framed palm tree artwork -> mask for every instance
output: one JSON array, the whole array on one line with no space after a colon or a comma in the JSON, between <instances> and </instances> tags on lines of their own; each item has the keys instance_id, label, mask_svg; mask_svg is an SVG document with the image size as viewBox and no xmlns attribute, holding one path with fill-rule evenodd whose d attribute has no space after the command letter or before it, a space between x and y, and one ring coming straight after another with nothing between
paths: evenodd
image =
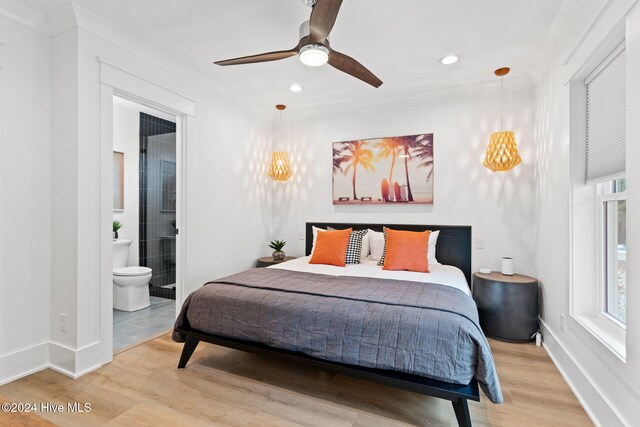
<instances>
[{"instance_id":1,"label":"framed palm tree artwork","mask_svg":"<svg viewBox=\"0 0 640 427\"><path fill-rule=\"evenodd\" d=\"M433 178L434 172L433 133L338 142L333 142L333 204L433 204Z\"/></svg>"}]
</instances>

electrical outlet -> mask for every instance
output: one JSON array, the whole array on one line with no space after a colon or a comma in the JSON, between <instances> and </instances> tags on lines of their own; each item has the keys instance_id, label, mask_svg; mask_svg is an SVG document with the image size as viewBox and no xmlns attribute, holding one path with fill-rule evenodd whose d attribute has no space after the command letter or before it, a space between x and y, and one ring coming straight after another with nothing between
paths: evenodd
<instances>
[{"instance_id":1,"label":"electrical outlet","mask_svg":"<svg viewBox=\"0 0 640 427\"><path fill-rule=\"evenodd\" d=\"M67 332L67 314L65 313L60 313L59 323L60 325L60 331L65 332Z\"/></svg>"},{"instance_id":2,"label":"electrical outlet","mask_svg":"<svg viewBox=\"0 0 640 427\"><path fill-rule=\"evenodd\" d=\"M484 249L485 245L485 241L484 237L476 237L475 242L475 248L478 249Z\"/></svg>"},{"instance_id":3,"label":"electrical outlet","mask_svg":"<svg viewBox=\"0 0 640 427\"><path fill-rule=\"evenodd\" d=\"M563 333L564 332L565 324L565 318L564 314L560 314L560 329Z\"/></svg>"},{"instance_id":4,"label":"electrical outlet","mask_svg":"<svg viewBox=\"0 0 640 427\"><path fill-rule=\"evenodd\" d=\"M298 235L298 239L300 240L304 240L305 238L305 234L303 230L299 230Z\"/></svg>"}]
</instances>

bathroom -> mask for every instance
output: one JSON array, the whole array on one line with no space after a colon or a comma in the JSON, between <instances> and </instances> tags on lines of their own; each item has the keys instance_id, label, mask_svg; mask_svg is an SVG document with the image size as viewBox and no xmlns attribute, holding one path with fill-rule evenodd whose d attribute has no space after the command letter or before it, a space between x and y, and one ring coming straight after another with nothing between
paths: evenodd
<instances>
[{"instance_id":1,"label":"bathroom","mask_svg":"<svg viewBox=\"0 0 640 427\"><path fill-rule=\"evenodd\" d=\"M113 349L115 354L154 338L170 330L176 316L176 203L177 199L176 172L176 117L120 97L114 97L113 108L113 325Z\"/></svg>"}]
</instances>

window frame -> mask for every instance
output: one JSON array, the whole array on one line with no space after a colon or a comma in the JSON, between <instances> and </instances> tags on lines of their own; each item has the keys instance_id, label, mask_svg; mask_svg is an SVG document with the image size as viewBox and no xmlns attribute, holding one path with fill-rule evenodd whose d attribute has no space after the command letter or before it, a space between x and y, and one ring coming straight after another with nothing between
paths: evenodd
<instances>
[{"instance_id":1,"label":"window frame","mask_svg":"<svg viewBox=\"0 0 640 427\"><path fill-rule=\"evenodd\" d=\"M113 154L114 165L117 157L117 161L119 169L118 178L119 183L114 180L112 184L115 188L116 184L119 188L120 194L120 207L116 207L112 205L112 211L115 213L120 213L124 212L125 206L125 187L124 183L125 179L125 152L117 150L113 150Z\"/></svg>"},{"instance_id":2,"label":"window frame","mask_svg":"<svg viewBox=\"0 0 640 427\"><path fill-rule=\"evenodd\" d=\"M600 219L602 214L598 191L598 182L604 182L620 178L620 174L588 182L585 181L586 173L587 87L585 79L622 44L626 47L624 26L621 25L609 35L568 81L569 89L570 121L570 206L569 283L569 317L572 321L566 326L570 330L575 327L586 332L598 342L612 355L623 363L626 363L626 329L611 316L602 312L606 302L601 279L602 267L599 261L602 253L599 249L603 240L603 232ZM577 330L571 333L581 333Z\"/></svg>"},{"instance_id":3,"label":"window frame","mask_svg":"<svg viewBox=\"0 0 640 427\"><path fill-rule=\"evenodd\" d=\"M615 190L607 190L606 186L615 186L615 182L619 179L623 179L625 177L621 177L608 181L596 184L596 217L598 236L596 243L596 263L597 279L596 286L598 290L597 304L598 310L597 316L606 322L610 323L610 327L614 329L620 328L626 332L626 324L608 312L609 287L610 255L608 250L610 242L609 240L611 233L608 233L609 219L605 215L605 204L611 202L626 200L626 192L615 192ZM611 331L613 334L618 335L615 331Z\"/></svg>"}]
</instances>

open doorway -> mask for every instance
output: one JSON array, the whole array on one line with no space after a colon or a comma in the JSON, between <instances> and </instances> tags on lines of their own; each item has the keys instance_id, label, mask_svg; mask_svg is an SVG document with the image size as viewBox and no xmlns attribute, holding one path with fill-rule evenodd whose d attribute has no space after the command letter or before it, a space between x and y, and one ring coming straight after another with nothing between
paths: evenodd
<instances>
[{"instance_id":1,"label":"open doorway","mask_svg":"<svg viewBox=\"0 0 640 427\"><path fill-rule=\"evenodd\" d=\"M113 354L117 353L156 337L170 330L174 324L176 309L176 242L177 230L176 213L178 196L177 175L177 149L176 116L114 95L113 100L113 337Z\"/></svg>"}]
</instances>

